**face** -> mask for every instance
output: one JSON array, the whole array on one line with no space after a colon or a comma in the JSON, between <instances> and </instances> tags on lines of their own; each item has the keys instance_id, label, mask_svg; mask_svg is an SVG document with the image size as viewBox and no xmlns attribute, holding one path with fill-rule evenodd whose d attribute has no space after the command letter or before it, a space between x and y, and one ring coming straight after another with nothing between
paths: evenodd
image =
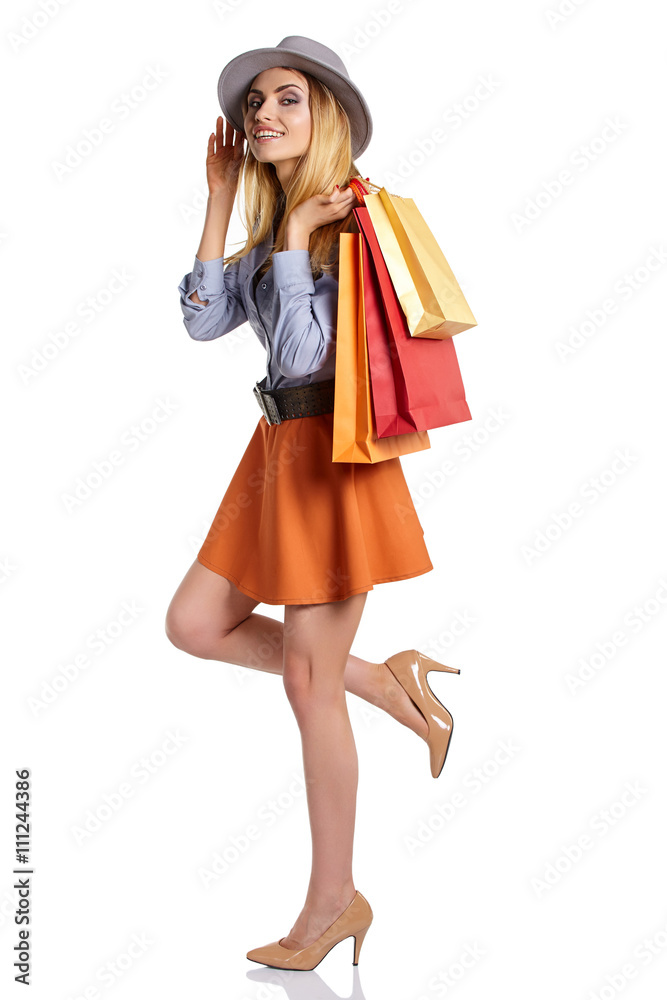
<instances>
[{"instance_id":1,"label":"face","mask_svg":"<svg viewBox=\"0 0 667 1000\"><path fill-rule=\"evenodd\" d=\"M277 67L262 71L251 83L247 96L248 108L244 122L245 133L251 150L258 161L275 163L277 173L281 180L289 177L300 156L308 149L311 135L311 119L308 95L308 86L304 77L296 71ZM272 136L258 137L258 132L280 133Z\"/></svg>"}]
</instances>

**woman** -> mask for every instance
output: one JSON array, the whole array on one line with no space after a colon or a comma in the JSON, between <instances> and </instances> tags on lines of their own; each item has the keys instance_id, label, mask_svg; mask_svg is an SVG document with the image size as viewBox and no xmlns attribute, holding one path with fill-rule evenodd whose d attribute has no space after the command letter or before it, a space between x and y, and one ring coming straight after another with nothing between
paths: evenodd
<instances>
[{"instance_id":1,"label":"woman","mask_svg":"<svg viewBox=\"0 0 667 1000\"><path fill-rule=\"evenodd\" d=\"M369 143L373 124L365 101L336 52L303 36L288 36L276 48L252 50L233 59L221 73L218 88L223 113L209 139L206 164L209 195L203 234L193 269L179 285L185 327L193 340L214 340L248 321L268 353L266 376L254 389L262 414L201 549L170 603L166 623L167 636L177 647L194 655L280 674L301 735L312 841L312 869L304 906L287 936L247 953L247 958L276 968L313 969L338 941L354 936L354 965L372 917L371 907L353 884L352 865L358 762L345 696L347 690L382 708L427 741L434 778L443 768L452 729L452 717L431 692L424 675L431 669L459 672L410 649L377 664L349 654L369 591L377 583L414 577L433 569L398 458L367 464L332 462L338 239L340 231L356 231L353 213L359 174L353 161ZM245 198L246 246L228 258L222 255L240 176ZM253 611L259 602L285 605L284 625Z\"/></svg>"}]
</instances>

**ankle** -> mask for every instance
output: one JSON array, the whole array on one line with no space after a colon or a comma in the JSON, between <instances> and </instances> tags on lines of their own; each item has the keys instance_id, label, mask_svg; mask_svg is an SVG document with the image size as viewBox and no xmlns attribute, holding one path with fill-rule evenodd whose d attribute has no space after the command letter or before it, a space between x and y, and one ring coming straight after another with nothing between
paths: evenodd
<instances>
[{"instance_id":1,"label":"ankle","mask_svg":"<svg viewBox=\"0 0 667 1000\"><path fill-rule=\"evenodd\" d=\"M356 889L352 880L335 887L326 887L318 890L309 888L304 909L311 911L326 911L338 909L342 909L349 904L356 894Z\"/></svg>"},{"instance_id":2,"label":"ankle","mask_svg":"<svg viewBox=\"0 0 667 1000\"><path fill-rule=\"evenodd\" d=\"M396 718L404 716L406 695L404 690L385 661L381 663L374 664L374 669L376 680L376 694L379 705L389 714Z\"/></svg>"},{"instance_id":3,"label":"ankle","mask_svg":"<svg viewBox=\"0 0 667 1000\"><path fill-rule=\"evenodd\" d=\"M383 663L375 665L376 675L377 704L392 717L397 721L406 726L426 741L428 734L428 723L391 670L385 660Z\"/></svg>"}]
</instances>

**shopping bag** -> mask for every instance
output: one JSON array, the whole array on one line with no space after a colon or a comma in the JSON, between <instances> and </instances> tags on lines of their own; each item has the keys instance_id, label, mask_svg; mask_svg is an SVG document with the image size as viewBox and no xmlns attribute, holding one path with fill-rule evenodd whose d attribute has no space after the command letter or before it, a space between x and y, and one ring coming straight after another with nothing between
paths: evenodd
<instances>
[{"instance_id":1,"label":"shopping bag","mask_svg":"<svg viewBox=\"0 0 667 1000\"><path fill-rule=\"evenodd\" d=\"M364 194L364 203L368 211L402 309L406 317L411 336L429 339L447 339L478 324L443 253L413 199L390 194L383 187L379 193Z\"/></svg>"},{"instance_id":2,"label":"shopping bag","mask_svg":"<svg viewBox=\"0 0 667 1000\"><path fill-rule=\"evenodd\" d=\"M405 405L404 399L399 402L396 391L403 389L400 378L400 363L398 382L394 366L397 362L395 348L392 356L393 343L389 335L387 318L383 304L381 290L368 243L364 236L361 241L364 309L372 408L376 431L379 438L414 432L417 428ZM399 307L399 311L402 321L406 321ZM408 333L408 339L413 342Z\"/></svg>"},{"instance_id":3,"label":"shopping bag","mask_svg":"<svg viewBox=\"0 0 667 1000\"><path fill-rule=\"evenodd\" d=\"M344 462L372 463L430 448L430 440L426 431L417 431L379 439L374 424L370 389L361 262L361 234L341 232L339 236L339 283L336 350L332 461Z\"/></svg>"},{"instance_id":4,"label":"shopping bag","mask_svg":"<svg viewBox=\"0 0 667 1000\"><path fill-rule=\"evenodd\" d=\"M417 430L426 430L472 419L465 395L465 391L453 339L412 338L390 277L367 208L357 208L354 214L362 234L363 280L372 401L378 436Z\"/></svg>"}]
</instances>

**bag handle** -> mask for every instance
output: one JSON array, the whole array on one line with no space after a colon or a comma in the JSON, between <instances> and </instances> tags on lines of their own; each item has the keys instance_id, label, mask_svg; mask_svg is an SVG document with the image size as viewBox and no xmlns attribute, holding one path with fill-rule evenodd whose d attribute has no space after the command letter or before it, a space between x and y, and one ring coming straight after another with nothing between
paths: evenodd
<instances>
[{"instance_id":1,"label":"bag handle","mask_svg":"<svg viewBox=\"0 0 667 1000\"><path fill-rule=\"evenodd\" d=\"M349 186L353 189L357 198L362 205L365 205L364 197L370 191L366 189L366 187L362 179L358 177L352 177L349 182ZM364 180L369 181L369 177Z\"/></svg>"}]
</instances>

